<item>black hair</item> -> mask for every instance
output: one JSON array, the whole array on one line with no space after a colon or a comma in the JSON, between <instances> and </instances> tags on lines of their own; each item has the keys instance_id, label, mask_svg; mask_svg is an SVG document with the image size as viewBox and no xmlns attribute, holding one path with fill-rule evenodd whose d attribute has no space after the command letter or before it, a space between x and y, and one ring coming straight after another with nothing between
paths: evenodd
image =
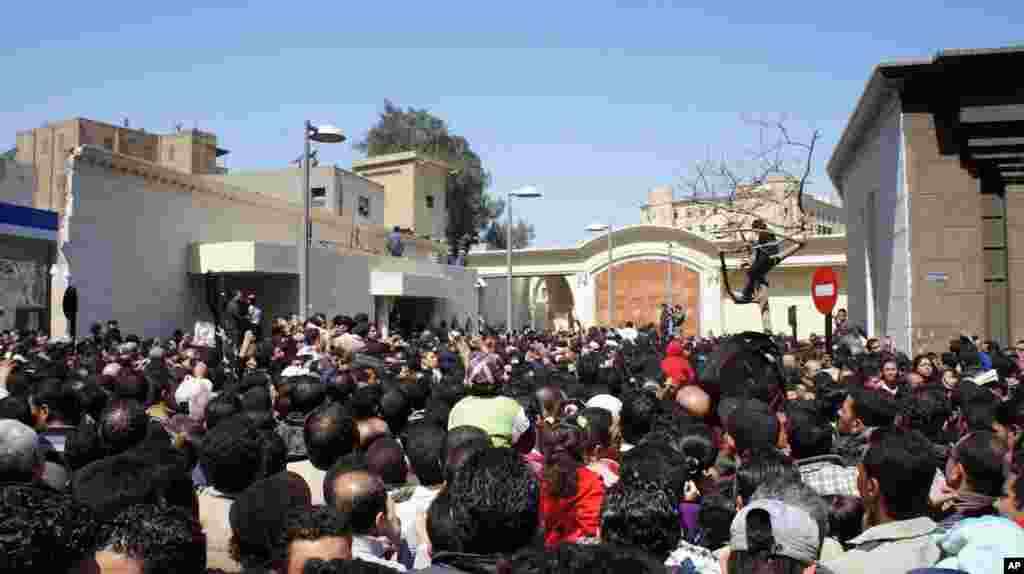
<instances>
[{"instance_id":1,"label":"black hair","mask_svg":"<svg viewBox=\"0 0 1024 574\"><path fill-rule=\"evenodd\" d=\"M318 407L323 404L327 394L327 387L319 381L312 377L299 377L291 380L290 392L288 394L290 411L304 414L308 414Z\"/></svg>"},{"instance_id":2,"label":"black hair","mask_svg":"<svg viewBox=\"0 0 1024 574\"><path fill-rule=\"evenodd\" d=\"M600 534L603 542L639 548L663 560L677 547L682 536L677 499L666 492L659 482L635 480L627 482L621 481L606 491L601 510Z\"/></svg>"},{"instance_id":3,"label":"black hair","mask_svg":"<svg viewBox=\"0 0 1024 574\"><path fill-rule=\"evenodd\" d=\"M970 433L952 451L952 459L961 464L974 491L980 494L997 497L1003 494L1004 474L1004 466L1003 462L1007 453L1006 443L994 433L989 431L978 431Z\"/></svg>"},{"instance_id":4,"label":"black hair","mask_svg":"<svg viewBox=\"0 0 1024 574\"><path fill-rule=\"evenodd\" d=\"M620 422L623 438L626 442L634 445L640 442L651 429L651 423L654 419L658 411L658 401L654 395L642 391L628 394L621 399L623 404L620 413Z\"/></svg>"},{"instance_id":5,"label":"black hair","mask_svg":"<svg viewBox=\"0 0 1024 574\"><path fill-rule=\"evenodd\" d=\"M719 390L722 397L750 398L759 400L767 404L773 404L784 391L785 378L781 369L781 356L775 342L768 336L762 333L744 332L724 340L709 356L702 374L702 385L713 390Z\"/></svg>"},{"instance_id":6,"label":"black hair","mask_svg":"<svg viewBox=\"0 0 1024 574\"><path fill-rule=\"evenodd\" d=\"M498 554L514 552L526 546L534 539L539 525L540 491L537 479L533 472L523 461L519 453L510 448L491 447L473 454L466 462L448 487L452 502L451 511L466 552L481 554Z\"/></svg>"},{"instance_id":7,"label":"black hair","mask_svg":"<svg viewBox=\"0 0 1024 574\"><path fill-rule=\"evenodd\" d=\"M359 432L355 422L342 406L335 403L330 403L322 406L313 411L306 419L304 426L304 439L310 462L317 468L321 470L327 470L337 459L353 450L359 441Z\"/></svg>"},{"instance_id":8,"label":"black hair","mask_svg":"<svg viewBox=\"0 0 1024 574\"><path fill-rule=\"evenodd\" d=\"M306 561L303 567L302 574L394 574L395 569L387 565L373 562L369 562L355 558L349 560L335 559L327 561L318 558L314 558Z\"/></svg>"},{"instance_id":9,"label":"black hair","mask_svg":"<svg viewBox=\"0 0 1024 574\"><path fill-rule=\"evenodd\" d=\"M665 442L657 442L650 441L644 442L623 454L620 470L620 482L658 483L676 499L681 499L685 492L685 483L689 479L690 473L684 456Z\"/></svg>"},{"instance_id":10,"label":"black hair","mask_svg":"<svg viewBox=\"0 0 1024 574\"><path fill-rule=\"evenodd\" d=\"M74 472L95 461L99 460L108 454L100 437L99 429L95 423L82 421L73 431L68 433L65 442L63 461L68 470Z\"/></svg>"},{"instance_id":11,"label":"black hair","mask_svg":"<svg viewBox=\"0 0 1024 574\"><path fill-rule=\"evenodd\" d=\"M222 421L244 411L243 410L241 400L236 394L228 392L223 392L212 398L207 404L205 411L205 420L207 431L211 430Z\"/></svg>"},{"instance_id":12,"label":"black hair","mask_svg":"<svg viewBox=\"0 0 1024 574\"><path fill-rule=\"evenodd\" d=\"M783 480L800 481L800 471L784 456L776 451L768 451L759 454L739 466L734 479L733 498L739 497L745 505L760 485L775 480Z\"/></svg>"},{"instance_id":13,"label":"black hair","mask_svg":"<svg viewBox=\"0 0 1024 574\"><path fill-rule=\"evenodd\" d=\"M547 549L539 548L517 557L510 566L513 572L525 574L618 574L624 572L635 574L660 574L666 571L665 565L640 549L623 546L606 544L584 545L566 543Z\"/></svg>"},{"instance_id":14,"label":"black hair","mask_svg":"<svg viewBox=\"0 0 1024 574\"><path fill-rule=\"evenodd\" d=\"M192 485L190 469L185 459L168 446L158 450L134 451L101 459L86 466L73 475L70 490L76 501L88 506L100 520L106 520L131 506L139 504L153 504L163 506L174 506L191 511L195 500Z\"/></svg>"},{"instance_id":15,"label":"black hair","mask_svg":"<svg viewBox=\"0 0 1024 574\"><path fill-rule=\"evenodd\" d=\"M961 406L962 412L968 431L993 431L993 424L999 420L1000 400L991 393L984 391L971 395ZM966 382L961 383L960 387L977 386L967 380Z\"/></svg>"},{"instance_id":16,"label":"black hair","mask_svg":"<svg viewBox=\"0 0 1024 574\"><path fill-rule=\"evenodd\" d=\"M697 519L697 532L692 537L692 542L710 550L716 550L729 544L731 523L736 514L735 501L723 492L719 491L707 493L702 496Z\"/></svg>"},{"instance_id":17,"label":"black hair","mask_svg":"<svg viewBox=\"0 0 1024 574\"><path fill-rule=\"evenodd\" d=\"M408 421L408 417L412 412L409 402L404 392L398 389L394 389L384 393L380 398L380 417L387 422L390 430L396 434L401 434Z\"/></svg>"},{"instance_id":18,"label":"black hair","mask_svg":"<svg viewBox=\"0 0 1024 574\"><path fill-rule=\"evenodd\" d=\"M788 440L793 458L802 459L829 454L831 452L833 436L833 428L825 421L820 419L817 413L808 405L797 402L790 402L787 409L788 433Z\"/></svg>"},{"instance_id":19,"label":"black hair","mask_svg":"<svg viewBox=\"0 0 1024 574\"><path fill-rule=\"evenodd\" d=\"M401 443L392 437L382 435L374 439L366 449L366 456L371 472L380 476L388 487L397 487L405 484L408 477L408 467Z\"/></svg>"},{"instance_id":20,"label":"black hair","mask_svg":"<svg viewBox=\"0 0 1024 574\"><path fill-rule=\"evenodd\" d=\"M102 526L98 550L106 550L138 560L143 563L143 570L148 574L175 574L183 572L204 572L207 563L206 537L199 522L184 509L159 507L155 505L135 505L125 510Z\"/></svg>"},{"instance_id":21,"label":"black hair","mask_svg":"<svg viewBox=\"0 0 1024 574\"><path fill-rule=\"evenodd\" d=\"M486 432L476 427L460 426L448 433L444 455L444 465L445 481L450 484L454 481L455 476L465 463L473 454L491 447L491 441ZM457 430L462 435L459 440L452 441L451 437ZM479 430L481 434L475 432ZM476 429L471 431L468 429Z\"/></svg>"},{"instance_id":22,"label":"black hair","mask_svg":"<svg viewBox=\"0 0 1024 574\"><path fill-rule=\"evenodd\" d=\"M347 405L353 417L358 420L370 418L378 416L380 412L380 400L384 390L378 385L370 385L356 389L352 395Z\"/></svg>"},{"instance_id":23,"label":"black hair","mask_svg":"<svg viewBox=\"0 0 1024 574\"><path fill-rule=\"evenodd\" d=\"M95 420L99 419L101 414L108 404L109 397L98 384L92 383L87 383L77 390L80 404L82 408L83 414L87 414Z\"/></svg>"},{"instance_id":24,"label":"black hair","mask_svg":"<svg viewBox=\"0 0 1024 574\"><path fill-rule=\"evenodd\" d=\"M0 572L65 572L94 549L96 540L96 520L89 509L73 501L70 497L45 489L22 485L7 484L0 487L0 542Z\"/></svg>"},{"instance_id":25,"label":"black hair","mask_svg":"<svg viewBox=\"0 0 1024 574\"><path fill-rule=\"evenodd\" d=\"M313 541L333 537L350 537L352 530L347 515L337 512L332 508L321 505L294 508L289 511L283 528L274 547L274 562L282 563L287 561L290 543L298 540Z\"/></svg>"},{"instance_id":26,"label":"black hair","mask_svg":"<svg viewBox=\"0 0 1024 574\"><path fill-rule=\"evenodd\" d=\"M265 385L254 385L248 387L241 395L242 409L247 412L270 412L272 409L272 398L269 388Z\"/></svg>"},{"instance_id":27,"label":"black hair","mask_svg":"<svg viewBox=\"0 0 1024 574\"><path fill-rule=\"evenodd\" d=\"M600 446L607 447L611 444L612 436L613 416L607 409L596 407L589 407L582 410L578 413L579 417L586 421L582 436L582 445L585 452L588 452L595 448Z\"/></svg>"},{"instance_id":28,"label":"black hair","mask_svg":"<svg viewBox=\"0 0 1024 574\"><path fill-rule=\"evenodd\" d=\"M0 419L11 419L16 420L30 427L34 426L34 422L32 414L32 409L26 397L10 395L0 400Z\"/></svg>"},{"instance_id":29,"label":"black hair","mask_svg":"<svg viewBox=\"0 0 1024 574\"><path fill-rule=\"evenodd\" d=\"M74 426L80 422L81 408L78 395L69 386L65 385L58 379L47 379L38 383L32 397L32 402L37 406L47 406L49 410L51 419L59 419L69 425Z\"/></svg>"},{"instance_id":30,"label":"black hair","mask_svg":"<svg viewBox=\"0 0 1024 574\"><path fill-rule=\"evenodd\" d=\"M263 478L265 431L260 430L246 415L240 414L227 419L206 433L201 443L199 461L209 481L215 488L226 493L239 493L256 480Z\"/></svg>"},{"instance_id":31,"label":"black hair","mask_svg":"<svg viewBox=\"0 0 1024 574\"><path fill-rule=\"evenodd\" d=\"M857 417L868 427L890 427L894 422L896 417L900 412L900 407L895 398L885 392L866 388L854 387L849 390L849 395L853 401L853 409Z\"/></svg>"},{"instance_id":32,"label":"black hair","mask_svg":"<svg viewBox=\"0 0 1024 574\"><path fill-rule=\"evenodd\" d=\"M100 439L107 453L116 454L123 452L141 443L147 438L149 427L149 418L141 404L134 400L116 399L103 411L98 422L99 433Z\"/></svg>"},{"instance_id":33,"label":"black hair","mask_svg":"<svg viewBox=\"0 0 1024 574\"><path fill-rule=\"evenodd\" d=\"M678 429L679 438L678 443L679 452L686 458L688 478L695 481L700 480L706 471L714 465L719 452L714 440L714 436L710 427L701 423L685 424Z\"/></svg>"},{"instance_id":34,"label":"black hair","mask_svg":"<svg viewBox=\"0 0 1024 574\"><path fill-rule=\"evenodd\" d=\"M934 478L935 468L931 443L918 431L890 428L877 430L872 433L871 443L863 459L863 466L866 477L876 479L889 512L897 520L908 519L923 515L927 512L929 491Z\"/></svg>"},{"instance_id":35,"label":"black hair","mask_svg":"<svg viewBox=\"0 0 1024 574\"><path fill-rule=\"evenodd\" d=\"M283 437L272 429L262 431L265 439L263 443L263 463L262 476L270 476L286 471L288 460L288 449Z\"/></svg>"},{"instance_id":36,"label":"black hair","mask_svg":"<svg viewBox=\"0 0 1024 574\"><path fill-rule=\"evenodd\" d=\"M946 396L946 389L940 385L928 384L919 387L911 391L905 398L902 408L907 427L918 430L934 443L941 444L948 442L946 438L945 423L953 413L950 403Z\"/></svg>"},{"instance_id":37,"label":"black hair","mask_svg":"<svg viewBox=\"0 0 1024 574\"><path fill-rule=\"evenodd\" d=\"M862 533L864 508L863 502L860 497L841 495L827 495L823 497L829 506L829 533L845 546L849 541Z\"/></svg>"},{"instance_id":38,"label":"black hair","mask_svg":"<svg viewBox=\"0 0 1024 574\"><path fill-rule=\"evenodd\" d=\"M445 481L443 456L447 433L443 427L429 422L417 422L407 427L404 442L406 454L413 471L421 485L429 487L439 485Z\"/></svg>"},{"instance_id":39,"label":"black hair","mask_svg":"<svg viewBox=\"0 0 1024 574\"><path fill-rule=\"evenodd\" d=\"M447 490L442 490L431 503L427 511L427 531L433 552L461 552L462 546L459 536L459 530L452 516L451 507L451 500Z\"/></svg>"},{"instance_id":40,"label":"black hair","mask_svg":"<svg viewBox=\"0 0 1024 574\"><path fill-rule=\"evenodd\" d=\"M779 433L779 420L768 404L755 399L749 399L741 402L729 418L726 426L736 445L736 449L742 458L746 458L756 453L775 450Z\"/></svg>"}]
</instances>

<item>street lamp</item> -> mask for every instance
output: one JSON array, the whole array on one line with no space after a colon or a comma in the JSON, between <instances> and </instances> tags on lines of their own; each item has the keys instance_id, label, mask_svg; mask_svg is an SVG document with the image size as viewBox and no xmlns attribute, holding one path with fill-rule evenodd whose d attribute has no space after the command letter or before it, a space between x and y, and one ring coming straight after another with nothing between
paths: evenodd
<instances>
[{"instance_id":1,"label":"street lamp","mask_svg":"<svg viewBox=\"0 0 1024 574\"><path fill-rule=\"evenodd\" d=\"M513 197L520 198L542 198L543 194L533 186L528 186L517 190L506 192L506 203L505 207L507 212L506 240L507 270L507 306L506 329L507 333L511 334L512 330L513 306L512 281L512 209L511 201Z\"/></svg>"},{"instance_id":2,"label":"street lamp","mask_svg":"<svg viewBox=\"0 0 1024 574\"><path fill-rule=\"evenodd\" d=\"M587 226L585 229L590 232L606 232L608 240L608 269L607 273L608 277L608 324L609 328L614 328L614 294L613 271L613 252L612 233L613 229L611 224L605 224L595 223Z\"/></svg>"},{"instance_id":3,"label":"street lamp","mask_svg":"<svg viewBox=\"0 0 1024 574\"><path fill-rule=\"evenodd\" d=\"M312 239L311 201L310 176L310 142L315 141L319 143L342 143L346 138L341 129L331 125L315 126L307 120L304 126L303 181L302 188L304 208L304 213L302 234L299 240L299 274L300 290L299 315L304 319L310 315L309 300L309 266L310 246Z\"/></svg>"}]
</instances>

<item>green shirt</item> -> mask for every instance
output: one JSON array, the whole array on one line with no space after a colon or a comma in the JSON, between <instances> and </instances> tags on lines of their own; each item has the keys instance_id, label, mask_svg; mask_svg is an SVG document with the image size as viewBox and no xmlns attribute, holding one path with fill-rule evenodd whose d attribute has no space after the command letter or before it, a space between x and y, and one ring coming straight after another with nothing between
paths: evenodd
<instances>
[{"instance_id":1,"label":"green shirt","mask_svg":"<svg viewBox=\"0 0 1024 574\"><path fill-rule=\"evenodd\" d=\"M484 430L490 435L493 446L510 447L529 426L529 422L521 405L513 399L504 396L486 397L469 396L459 401L449 413L448 430L464 425L474 426Z\"/></svg>"}]
</instances>

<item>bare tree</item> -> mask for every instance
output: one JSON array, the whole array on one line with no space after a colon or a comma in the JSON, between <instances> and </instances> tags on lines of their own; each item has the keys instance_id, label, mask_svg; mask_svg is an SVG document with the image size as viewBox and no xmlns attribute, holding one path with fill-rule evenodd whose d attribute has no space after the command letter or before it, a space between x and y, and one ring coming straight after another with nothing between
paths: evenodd
<instances>
[{"instance_id":1,"label":"bare tree","mask_svg":"<svg viewBox=\"0 0 1024 574\"><path fill-rule=\"evenodd\" d=\"M760 133L760 146L745 159L737 162L723 160L705 160L694 165L694 177L682 184L682 196L688 207L697 207L697 222L703 223L713 219L720 224L711 233L715 238L740 240L744 231L749 230L751 221L762 218L773 230L783 233L797 233L803 231L808 223L804 209L804 198L810 178L816 147L821 137L819 130L813 130L805 140L795 138L782 119L771 121L746 118L746 122L757 127ZM769 184L782 187L782 193L767 193L765 187ZM781 220L766 215L780 212L788 214Z\"/></svg>"}]
</instances>

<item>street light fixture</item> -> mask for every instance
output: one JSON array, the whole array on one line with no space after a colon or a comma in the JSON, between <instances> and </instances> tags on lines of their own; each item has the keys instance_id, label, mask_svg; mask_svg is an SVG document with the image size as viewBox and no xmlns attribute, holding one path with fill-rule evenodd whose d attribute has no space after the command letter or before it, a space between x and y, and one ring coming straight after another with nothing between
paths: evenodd
<instances>
[{"instance_id":1,"label":"street light fixture","mask_svg":"<svg viewBox=\"0 0 1024 574\"><path fill-rule=\"evenodd\" d=\"M606 232L608 241L608 268L607 272L608 278L608 324L609 328L614 328L614 294L613 271L613 245L612 236L613 228L611 224L594 223L584 228L590 232Z\"/></svg>"},{"instance_id":2,"label":"street light fixture","mask_svg":"<svg viewBox=\"0 0 1024 574\"><path fill-rule=\"evenodd\" d=\"M299 274L300 290L299 315L304 319L310 316L309 300L309 266L310 246L312 239L311 201L310 176L310 142L315 141L319 143L340 143L345 141L346 137L340 128L330 125L315 126L307 120L304 127L303 182L302 186L304 213L302 234L299 241Z\"/></svg>"},{"instance_id":3,"label":"street light fixture","mask_svg":"<svg viewBox=\"0 0 1024 574\"><path fill-rule=\"evenodd\" d=\"M533 185L506 192L506 198L505 207L507 214L506 237L507 273L507 301L506 330L510 335L512 331L513 305L512 280L512 197L525 199L534 198L542 198L543 194Z\"/></svg>"}]
</instances>

